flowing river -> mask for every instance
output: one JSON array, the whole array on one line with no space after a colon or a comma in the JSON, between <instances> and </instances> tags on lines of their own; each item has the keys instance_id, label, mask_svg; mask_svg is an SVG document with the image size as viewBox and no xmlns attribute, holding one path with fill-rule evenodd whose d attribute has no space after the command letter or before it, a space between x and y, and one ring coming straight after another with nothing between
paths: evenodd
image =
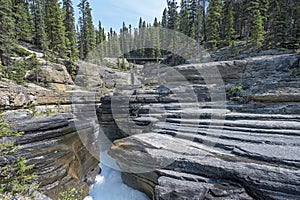
<instances>
[{"instance_id":1,"label":"flowing river","mask_svg":"<svg viewBox=\"0 0 300 200\"><path fill-rule=\"evenodd\" d=\"M107 152L101 152L101 160L105 160L105 164L110 163L107 165L113 166L114 170L101 162L100 166L102 170L100 175L96 176L96 183L90 187L90 196L85 198L84 200L150 200L145 194L130 187L123 183L121 176L121 172L117 170L117 166L112 158L108 156Z\"/></svg>"}]
</instances>

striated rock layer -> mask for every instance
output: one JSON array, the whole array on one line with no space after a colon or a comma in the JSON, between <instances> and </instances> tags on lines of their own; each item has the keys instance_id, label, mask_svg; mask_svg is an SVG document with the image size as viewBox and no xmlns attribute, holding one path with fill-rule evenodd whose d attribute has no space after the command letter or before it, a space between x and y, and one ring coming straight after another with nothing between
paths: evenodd
<instances>
[{"instance_id":1,"label":"striated rock layer","mask_svg":"<svg viewBox=\"0 0 300 200\"><path fill-rule=\"evenodd\" d=\"M54 115L50 117L41 117L32 119L28 116L29 112L14 111L2 114L7 121L15 130L24 132L23 137L12 138L19 147L18 152L12 155L4 156L0 155L0 165L3 166L10 163L15 158L20 156L26 158L28 164L34 164L34 169L35 179L40 185L39 191L53 199L58 199L60 193L73 188L83 191L84 196L89 192L89 185L93 183L96 176L101 171L98 166L99 158L94 158L81 141L80 136L81 132L89 133L89 138L94 135L96 125L86 122L76 122L76 127L71 115L64 114ZM97 138L90 138L97 142Z\"/></svg>"},{"instance_id":2,"label":"striated rock layer","mask_svg":"<svg viewBox=\"0 0 300 200\"><path fill-rule=\"evenodd\" d=\"M22 137L12 138L0 138L0 142L7 141L14 141L19 147L18 152L12 155L0 155L0 166L4 166L13 162L18 156L25 157L29 164L34 164L33 172L36 176L36 180L40 185L39 191L53 199L59 199L60 193L70 189L76 188L78 191L83 190L83 196L88 194L89 186L94 183L95 176L100 173L99 162L99 156L100 152L99 143L99 125L96 108L104 101L105 97L101 100L105 92L110 93L112 88L116 85L118 80L130 77L129 73L86 63L81 61L77 63L79 70L74 83L63 65L51 63L42 66L42 73L39 77L41 86L27 82L24 86L18 85L7 79L0 79L0 105L1 117L5 119L12 129L25 133ZM30 70L25 77L27 81L32 81L36 79ZM106 114L99 109L104 114L99 114L99 119ZM112 139L117 139L113 135ZM3 181L0 177L0 183ZM86 85L90 85L89 89Z\"/></svg>"},{"instance_id":3,"label":"striated rock layer","mask_svg":"<svg viewBox=\"0 0 300 200\"><path fill-rule=\"evenodd\" d=\"M24 136L13 138L0 138L1 142L9 140L14 142L19 146L18 152L12 155L0 155L0 165L4 166L11 163L16 158L20 156L25 157L28 163L34 165L33 171L35 175L35 179L39 184L39 191L53 199L58 199L61 192L74 188L83 191L83 195L87 195L89 190L89 185L93 184L96 176L101 171L98 165L99 159L98 122L77 119L71 111L72 105L72 99L75 96L81 96L80 92L69 91L71 92L54 91L31 84L27 87L19 86L5 80L0 83L2 99L8 99L0 103L0 108L3 112L1 115L11 127L13 129L24 133ZM83 139L83 138L89 140L89 149ZM74 105L79 102L73 101Z\"/></svg>"},{"instance_id":4,"label":"striated rock layer","mask_svg":"<svg viewBox=\"0 0 300 200\"><path fill-rule=\"evenodd\" d=\"M197 66L192 64L173 68L146 68L144 81L145 87L122 88L114 98L119 102L119 112L114 114L114 120L121 130L131 136L115 141L109 153L116 159L123 172L123 180L129 185L143 191L150 197L157 200L192 199L299 199L300 193L300 91L299 63L300 55L284 55L264 56L241 60L208 63ZM210 69L217 67L224 82L218 80L218 76ZM123 103L129 98L129 104ZM129 115L124 115L127 111L129 107ZM123 95L130 93L129 97Z\"/></svg>"}]
</instances>

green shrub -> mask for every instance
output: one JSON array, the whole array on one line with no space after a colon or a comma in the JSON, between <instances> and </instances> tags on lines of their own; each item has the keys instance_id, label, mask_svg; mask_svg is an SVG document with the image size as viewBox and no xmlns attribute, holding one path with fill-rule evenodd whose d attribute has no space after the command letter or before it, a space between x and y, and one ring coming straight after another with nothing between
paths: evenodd
<instances>
[{"instance_id":1,"label":"green shrub","mask_svg":"<svg viewBox=\"0 0 300 200\"><path fill-rule=\"evenodd\" d=\"M10 66L3 66L3 75L4 77L9 79L13 81L18 84L23 85L24 83L24 77L26 72L25 69L26 65L24 61L23 60L21 61L16 61Z\"/></svg>"},{"instance_id":2,"label":"green shrub","mask_svg":"<svg viewBox=\"0 0 300 200\"><path fill-rule=\"evenodd\" d=\"M243 87L240 85L236 86L233 86L229 89L228 94L229 97L238 97L242 95L243 91Z\"/></svg>"},{"instance_id":3,"label":"green shrub","mask_svg":"<svg viewBox=\"0 0 300 200\"><path fill-rule=\"evenodd\" d=\"M27 110L28 108L31 112L31 116L32 118L38 116L38 112L36 108L36 105L31 103L27 105Z\"/></svg>"},{"instance_id":4,"label":"green shrub","mask_svg":"<svg viewBox=\"0 0 300 200\"><path fill-rule=\"evenodd\" d=\"M34 174L30 172L34 166L32 165L27 165L25 157L18 157L10 163L4 166L0 166L0 193L5 194L5 196L3 197L0 195L1 198L3 198L6 196L14 196L18 195L25 196L30 196L34 194L38 187L38 184L35 182L32 183L32 179L34 178ZM4 119L0 119L0 140L0 155L7 155L12 154L16 152L18 148L13 142L9 142L5 141L5 137L21 136L24 133L20 132L11 130L7 124Z\"/></svg>"},{"instance_id":5,"label":"green shrub","mask_svg":"<svg viewBox=\"0 0 300 200\"><path fill-rule=\"evenodd\" d=\"M69 190L68 190L64 192L62 192L61 191L59 200L79 200L83 199L83 192L81 189L79 192L74 188Z\"/></svg>"}]
</instances>

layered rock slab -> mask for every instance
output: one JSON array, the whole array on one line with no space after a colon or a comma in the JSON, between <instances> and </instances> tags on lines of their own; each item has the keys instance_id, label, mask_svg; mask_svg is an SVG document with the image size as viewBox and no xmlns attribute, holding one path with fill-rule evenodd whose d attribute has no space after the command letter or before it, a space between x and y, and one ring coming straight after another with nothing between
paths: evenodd
<instances>
[{"instance_id":1,"label":"layered rock slab","mask_svg":"<svg viewBox=\"0 0 300 200\"><path fill-rule=\"evenodd\" d=\"M139 134L115 141L110 151L110 155L114 157L123 171L123 180L131 186L141 190L154 199L297 199L300 194L299 168L300 142L299 98L298 100L300 78L293 75L293 71L299 68L300 55L277 55L256 57L244 60L217 62L201 64L199 68L217 67L222 76L224 85L214 84L205 80L205 78L217 78L213 73L199 74L192 65L179 66L169 70L176 70L180 73L169 73L167 68L148 70L144 80L148 87L135 88L131 96L129 105L120 106L120 109L129 110L129 116L118 115L116 120L129 122L130 134ZM228 94L226 102L214 102L211 93L222 95L222 90ZM228 91L241 86L240 94L236 96L230 96ZM159 82L158 74L164 76L165 82ZM195 88L192 93L187 93L191 88ZM120 95L119 103L125 99Z\"/></svg>"},{"instance_id":2,"label":"layered rock slab","mask_svg":"<svg viewBox=\"0 0 300 200\"><path fill-rule=\"evenodd\" d=\"M39 191L54 199L58 199L61 192L74 188L83 191L83 195L87 195L89 190L89 185L93 183L96 176L100 171L98 164L100 159L92 155L88 150L82 141L80 136L83 132L88 134L91 140L94 141L95 148L98 148L97 136L94 134L96 125L89 122L75 122L70 114L66 114L54 115L50 117L42 117L31 119L31 117L26 115L26 112L21 115L16 115L17 110L15 113L10 112L2 115L14 130L25 132L23 136L14 138L4 138L15 142L19 147L17 153L10 155L0 155L0 162L1 166L8 164L17 157L25 157L28 164L34 164L33 170L35 175L35 179L40 185Z\"/></svg>"}]
</instances>

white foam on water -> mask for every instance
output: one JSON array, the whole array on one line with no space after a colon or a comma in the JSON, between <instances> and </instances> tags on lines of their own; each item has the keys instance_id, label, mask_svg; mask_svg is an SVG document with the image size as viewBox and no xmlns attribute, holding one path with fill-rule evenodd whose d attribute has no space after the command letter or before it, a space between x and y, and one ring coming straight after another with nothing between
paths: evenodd
<instances>
[{"instance_id":1,"label":"white foam on water","mask_svg":"<svg viewBox=\"0 0 300 200\"><path fill-rule=\"evenodd\" d=\"M110 168L101 162L100 167L102 169L101 174L96 177L96 183L90 187L90 191L89 196L84 199L85 200L149 200L149 198L143 193L130 187L123 183L121 176L121 172L117 170ZM101 160L105 160L105 164L109 160L110 164L108 165L112 166L111 163L114 162L109 156L106 152L101 152ZM116 164L112 167L116 168Z\"/></svg>"}]
</instances>

